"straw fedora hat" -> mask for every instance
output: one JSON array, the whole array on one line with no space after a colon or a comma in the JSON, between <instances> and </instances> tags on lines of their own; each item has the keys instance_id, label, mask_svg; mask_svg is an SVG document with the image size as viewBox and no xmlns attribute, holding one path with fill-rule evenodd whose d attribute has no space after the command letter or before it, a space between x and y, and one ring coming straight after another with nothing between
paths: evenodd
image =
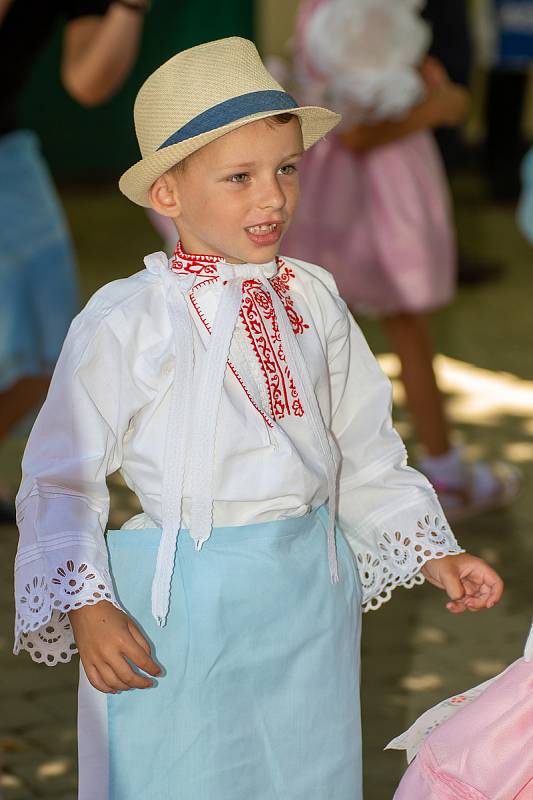
<instances>
[{"instance_id":1,"label":"straw fedora hat","mask_svg":"<svg viewBox=\"0 0 533 800\"><path fill-rule=\"evenodd\" d=\"M145 81L136 98L134 109L135 126L142 159L124 173L119 182L120 190L132 201L143 206L149 206L148 192L155 180L174 165L210 142L247 123L284 113L294 114L300 119L305 150L324 136L340 121L340 116L327 109L312 106L302 107L276 82L264 66L253 43L243 38L231 37L190 48L174 56L161 66Z\"/></svg>"}]
</instances>

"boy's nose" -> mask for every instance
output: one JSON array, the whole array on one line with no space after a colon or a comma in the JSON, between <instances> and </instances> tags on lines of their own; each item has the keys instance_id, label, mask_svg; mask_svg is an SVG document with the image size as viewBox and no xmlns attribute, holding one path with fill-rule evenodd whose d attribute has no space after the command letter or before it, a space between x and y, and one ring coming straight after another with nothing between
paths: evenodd
<instances>
[{"instance_id":1,"label":"boy's nose","mask_svg":"<svg viewBox=\"0 0 533 800\"><path fill-rule=\"evenodd\" d=\"M283 208L286 203L286 197L277 180L272 180L269 184L265 186L259 198L259 207L262 209L273 209L278 210Z\"/></svg>"}]
</instances>

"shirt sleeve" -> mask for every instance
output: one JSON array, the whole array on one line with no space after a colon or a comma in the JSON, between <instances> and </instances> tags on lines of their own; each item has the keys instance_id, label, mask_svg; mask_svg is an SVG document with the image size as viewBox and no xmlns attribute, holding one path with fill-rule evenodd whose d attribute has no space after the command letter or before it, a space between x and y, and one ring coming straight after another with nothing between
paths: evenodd
<instances>
[{"instance_id":1,"label":"shirt sleeve","mask_svg":"<svg viewBox=\"0 0 533 800\"><path fill-rule=\"evenodd\" d=\"M330 367L332 409L332 430L341 454L338 517L341 528L355 556L362 586L364 610L375 609L390 599L392 589L399 585L410 587L424 579L418 573L427 560L462 552L450 530L434 489L423 475L407 465L407 455L403 442L393 427L391 415L392 395L391 386L342 300L336 298L340 313L328 339L328 359Z\"/></svg>"},{"instance_id":2,"label":"shirt sleeve","mask_svg":"<svg viewBox=\"0 0 533 800\"><path fill-rule=\"evenodd\" d=\"M51 665L68 661L76 650L67 614L71 610L106 599L119 607L113 591L104 536L110 502L105 478L120 467L124 440L133 417L149 401L150 389L136 373L136 339L128 334L126 326L108 316L96 317L85 311L75 319L68 334L45 401L29 438L22 465L23 477L17 500L17 519L20 537L15 566L15 590L16 612L14 653L26 648L34 660Z\"/></svg>"}]
</instances>

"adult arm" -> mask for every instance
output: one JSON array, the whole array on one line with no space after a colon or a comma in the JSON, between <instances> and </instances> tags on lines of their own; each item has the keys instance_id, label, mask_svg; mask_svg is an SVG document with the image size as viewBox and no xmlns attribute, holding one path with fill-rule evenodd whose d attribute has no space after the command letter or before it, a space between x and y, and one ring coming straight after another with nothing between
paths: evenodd
<instances>
[{"instance_id":1,"label":"adult arm","mask_svg":"<svg viewBox=\"0 0 533 800\"><path fill-rule=\"evenodd\" d=\"M12 0L0 0L0 24L1 26L3 20L6 15L9 8L11 4Z\"/></svg>"},{"instance_id":2,"label":"adult arm","mask_svg":"<svg viewBox=\"0 0 533 800\"><path fill-rule=\"evenodd\" d=\"M144 21L144 13L127 7L117 2L112 2L104 16L89 15L79 17L67 22L65 29L61 73L63 84L71 96L84 106L95 106L108 100L123 84L130 72L136 59L140 44ZM137 3L142 10L144 0L131 0Z\"/></svg>"}]
</instances>

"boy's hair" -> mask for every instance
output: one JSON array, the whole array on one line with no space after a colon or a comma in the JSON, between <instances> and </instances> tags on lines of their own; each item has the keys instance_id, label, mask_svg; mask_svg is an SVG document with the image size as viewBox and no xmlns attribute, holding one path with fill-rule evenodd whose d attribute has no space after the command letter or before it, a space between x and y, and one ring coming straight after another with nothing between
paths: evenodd
<instances>
[{"instance_id":1,"label":"boy's hair","mask_svg":"<svg viewBox=\"0 0 533 800\"><path fill-rule=\"evenodd\" d=\"M264 121L268 124L286 124L297 116L293 114L288 112L286 113L282 113L271 117L267 117Z\"/></svg>"},{"instance_id":2,"label":"boy's hair","mask_svg":"<svg viewBox=\"0 0 533 800\"><path fill-rule=\"evenodd\" d=\"M263 120L270 126L277 125L281 125L289 123L293 119L298 117L294 114L286 112L269 117L267 117ZM175 173L182 174L185 170L187 162L191 156L188 156L176 164L170 171Z\"/></svg>"}]
</instances>

